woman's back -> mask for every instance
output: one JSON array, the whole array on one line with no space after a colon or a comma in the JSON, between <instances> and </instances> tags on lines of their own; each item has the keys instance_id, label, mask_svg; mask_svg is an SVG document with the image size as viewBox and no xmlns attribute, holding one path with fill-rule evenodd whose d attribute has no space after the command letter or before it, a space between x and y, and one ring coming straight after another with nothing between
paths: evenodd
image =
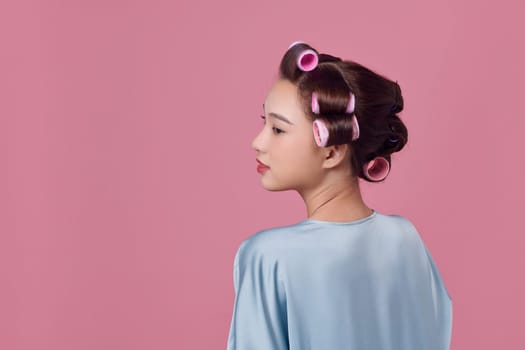
<instances>
[{"instance_id":1,"label":"woman's back","mask_svg":"<svg viewBox=\"0 0 525 350\"><path fill-rule=\"evenodd\" d=\"M452 325L452 304L442 279L431 256L415 228L407 219L397 215L385 215L374 211L370 216L353 222L334 222L314 220L305 220L293 225L259 231L241 243L234 260L234 283L236 295L227 349L324 349L362 349L443 350L449 348Z\"/></svg>"}]
</instances>

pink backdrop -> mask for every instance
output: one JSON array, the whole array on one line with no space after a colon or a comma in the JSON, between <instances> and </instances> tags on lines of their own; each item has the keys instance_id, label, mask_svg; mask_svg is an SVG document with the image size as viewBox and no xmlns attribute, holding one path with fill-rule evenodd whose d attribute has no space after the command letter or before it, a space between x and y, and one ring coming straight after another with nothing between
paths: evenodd
<instances>
[{"instance_id":1,"label":"pink backdrop","mask_svg":"<svg viewBox=\"0 0 525 350\"><path fill-rule=\"evenodd\" d=\"M360 62L401 83L406 104L401 116L409 128L409 145L393 157L393 169L385 184L363 185L365 201L380 212L402 214L415 224L434 257L453 299L454 312L452 349L525 349L525 303L523 215L523 156L525 57L521 1L342 1L338 2L272 1L100 1L11 1L0 2L0 349L24 349L225 349L234 298L232 270L234 253L242 240L261 229L302 220L306 214L302 201L294 192L266 192L260 185L251 141L263 123L259 117L263 100L276 75L280 57L292 41L304 40L320 50Z\"/></svg>"}]
</instances>

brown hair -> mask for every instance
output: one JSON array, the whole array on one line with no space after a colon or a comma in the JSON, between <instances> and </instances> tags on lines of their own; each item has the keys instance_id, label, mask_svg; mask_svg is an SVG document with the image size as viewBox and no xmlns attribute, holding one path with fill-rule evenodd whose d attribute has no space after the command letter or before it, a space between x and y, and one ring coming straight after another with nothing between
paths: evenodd
<instances>
[{"instance_id":1,"label":"brown hair","mask_svg":"<svg viewBox=\"0 0 525 350\"><path fill-rule=\"evenodd\" d=\"M329 130L329 135L327 146L338 144L350 144L350 162L352 169L352 173L370 182L375 182L364 175L363 170L364 165L378 156L383 157L391 164L391 154L399 151L404 147L408 140L407 128L397 114L403 110L403 99L400 87L397 82L390 80L355 62L320 53L306 43L299 43L290 47L281 60L279 72L280 78L288 80L297 86L305 113L312 121L321 117L326 123ZM298 68L297 61L298 56L307 48L317 53L319 62L315 69L305 72ZM360 137L352 142L351 117L346 112L350 91L355 95L355 114L359 124ZM317 93L320 112L319 116L311 111L311 97L313 92Z\"/></svg>"}]
</instances>

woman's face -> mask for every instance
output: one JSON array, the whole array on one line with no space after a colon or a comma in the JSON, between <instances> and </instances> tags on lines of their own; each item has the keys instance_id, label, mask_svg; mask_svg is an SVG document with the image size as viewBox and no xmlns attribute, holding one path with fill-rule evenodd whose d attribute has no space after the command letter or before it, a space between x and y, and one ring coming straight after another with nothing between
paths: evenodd
<instances>
[{"instance_id":1,"label":"woman's face","mask_svg":"<svg viewBox=\"0 0 525 350\"><path fill-rule=\"evenodd\" d=\"M252 142L252 147L257 151L256 158L270 168L260 174L263 187L268 190L277 191L293 189L302 190L316 186L320 180L322 173L323 155L320 148L315 144L311 122L304 113L300 104L297 87L288 80L278 80L270 90L264 103L263 128Z\"/></svg>"}]
</instances>

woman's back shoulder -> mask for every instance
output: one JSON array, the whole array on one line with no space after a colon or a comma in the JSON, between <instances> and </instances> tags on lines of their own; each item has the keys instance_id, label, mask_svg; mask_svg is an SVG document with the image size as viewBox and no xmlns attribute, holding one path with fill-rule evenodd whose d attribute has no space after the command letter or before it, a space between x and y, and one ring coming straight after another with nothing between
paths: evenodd
<instances>
[{"instance_id":1,"label":"woman's back shoulder","mask_svg":"<svg viewBox=\"0 0 525 350\"><path fill-rule=\"evenodd\" d=\"M268 254L300 248L305 249L319 247L319 244L341 244L359 241L384 242L388 241L392 244L405 244L409 241L421 246L422 240L414 224L404 216L396 214L384 214L374 210L371 216L351 222L332 222L306 219L292 224L272 227L260 230L247 237L241 244L245 251L255 251Z\"/></svg>"}]
</instances>

